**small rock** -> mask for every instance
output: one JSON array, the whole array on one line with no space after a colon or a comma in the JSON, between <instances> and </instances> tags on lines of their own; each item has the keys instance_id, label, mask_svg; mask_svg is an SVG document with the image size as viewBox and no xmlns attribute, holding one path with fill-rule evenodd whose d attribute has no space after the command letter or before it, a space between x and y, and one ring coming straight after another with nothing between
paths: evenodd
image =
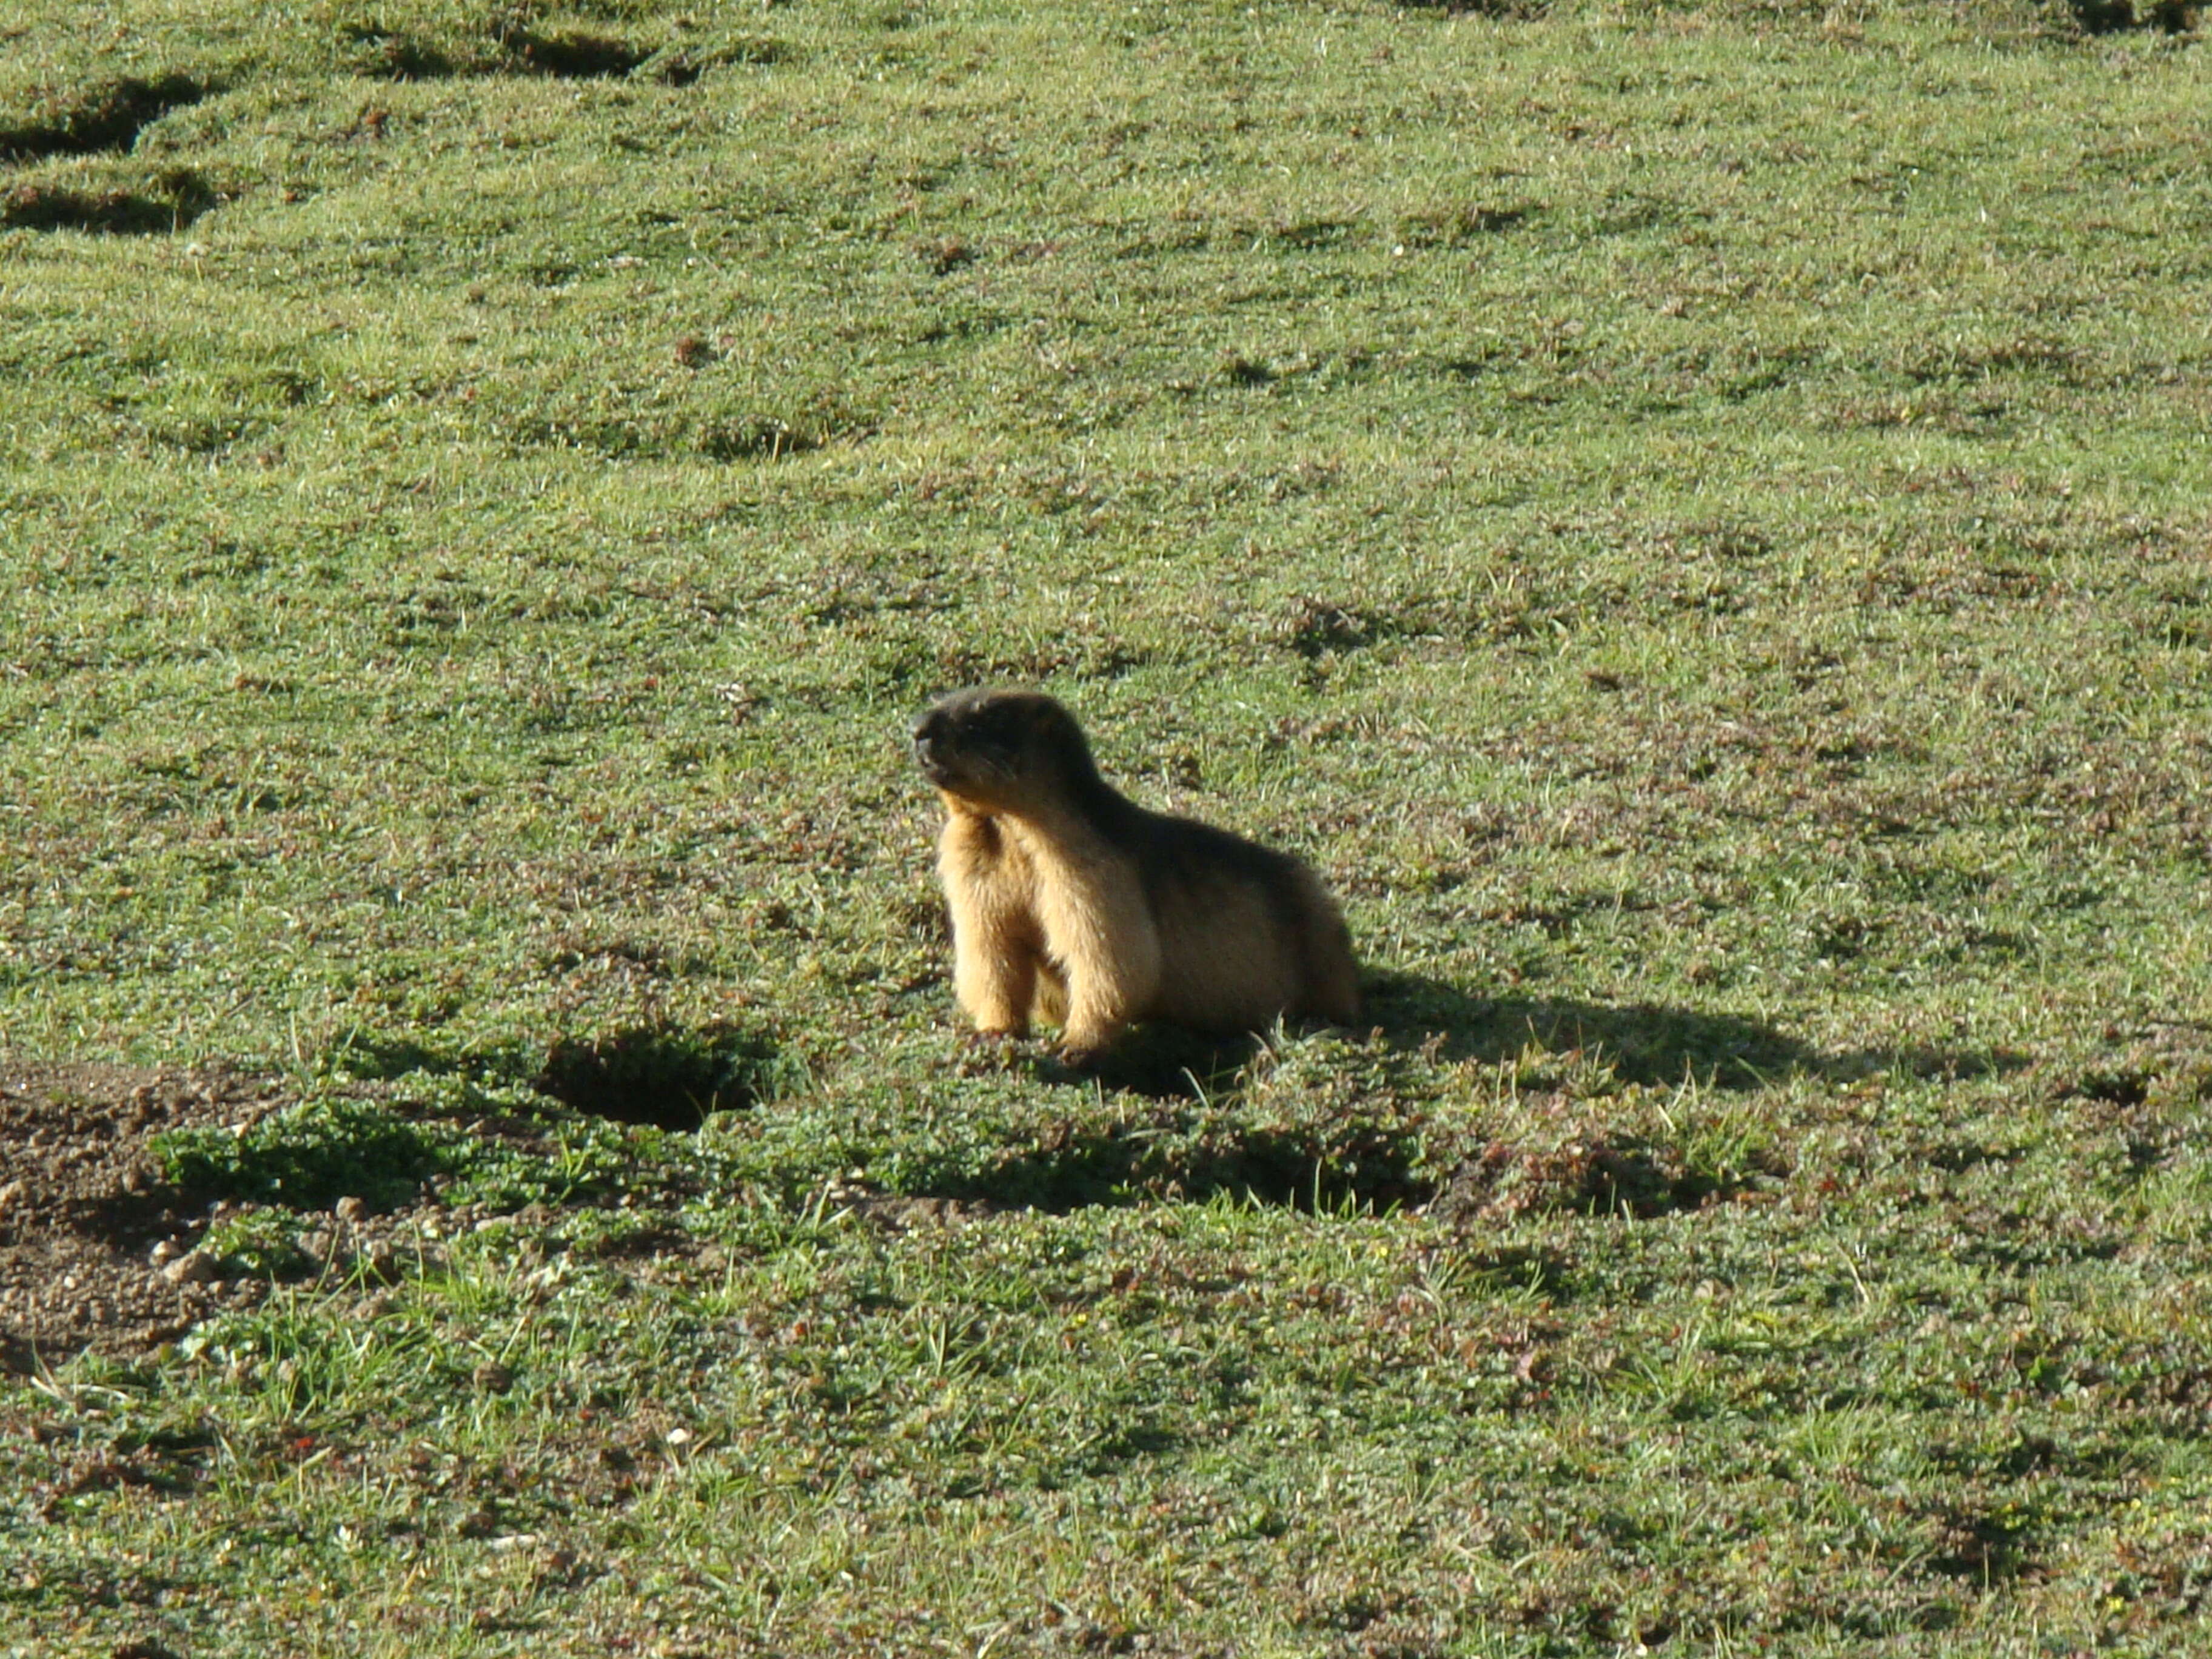
<instances>
[{"instance_id":1,"label":"small rock","mask_svg":"<svg viewBox=\"0 0 2212 1659\"><path fill-rule=\"evenodd\" d=\"M359 1322L372 1322L383 1316L389 1312L394 1304L394 1297L389 1291L379 1291L362 1297L356 1303L353 1310L353 1318Z\"/></svg>"},{"instance_id":2,"label":"small rock","mask_svg":"<svg viewBox=\"0 0 2212 1659\"><path fill-rule=\"evenodd\" d=\"M339 1221L349 1224L357 1224L368 1218L370 1213L369 1206L365 1200L358 1196L349 1195L339 1199L333 1208L333 1213Z\"/></svg>"},{"instance_id":3,"label":"small rock","mask_svg":"<svg viewBox=\"0 0 2212 1659\"><path fill-rule=\"evenodd\" d=\"M162 1277L170 1283L178 1285L213 1283L222 1278L220 1262L204 1250L195 1249L170 1261L161 1270Z\"/></svg>"}]
</instances>

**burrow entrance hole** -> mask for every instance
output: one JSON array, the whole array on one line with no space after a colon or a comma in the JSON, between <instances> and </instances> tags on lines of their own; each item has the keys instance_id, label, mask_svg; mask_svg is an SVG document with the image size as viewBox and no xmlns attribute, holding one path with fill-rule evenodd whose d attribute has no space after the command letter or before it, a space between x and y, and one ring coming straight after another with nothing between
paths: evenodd
<instances>
[{"instance_id":1,"label":"burrow entrance hole","mask_svg":"<svg viewBox=\"0 0 2212 1659\"><path fill-rule=\"evenodd\" d=\"M174 110L199 103L218 89L213 82L180 72L152 78L128 77L94 87L80 100L45 120L0 129L0 161L21 162L58 155L78 155L130 150L145 128Z\"/></svg>"},{"instance_id":2,"label":"burrow entrance hole","mask_svg":"<svg viewBox=\"0 0 2212 1659\"><path fill-rule=\"evenodd\" d=\"M682 1028L633 1028L587 1038L564 1038L555 1043L532 1086L573 1109L616 1121L687 1133L698 1131L713 1113L744 1109L781 1091L788 1066L773 1042L757 1031L732 1027Z\"/></svg>"},{"instance_id":3,"label":"burrow entrance hole","mask_svg":"<svg viewBox=\"0 0 2212 1659\"><path fill-rule=\"evenodd\" d=\"M218 195L191 169L176 169L164 174L149 191L117 189L87 191L35 184L0 189L0 228L22 228L38 231L75 230L98 235L166 235L187 227L218 204Z\"/></svg>"}]
</instances>

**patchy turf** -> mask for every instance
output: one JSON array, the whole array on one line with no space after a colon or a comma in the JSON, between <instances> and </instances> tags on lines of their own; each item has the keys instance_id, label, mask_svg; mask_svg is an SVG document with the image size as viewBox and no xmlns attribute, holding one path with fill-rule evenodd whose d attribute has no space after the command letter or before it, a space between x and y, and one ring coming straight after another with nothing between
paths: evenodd
<instances>
[{"instance_id":1,"label":"patchy turf","mask_svg":"<svg viewBox=\"0 0 2212 1659\"><path fill-rule=\"evenodd\" d=\"M2212 504L2207 56L2186 9L1972 4L1131 5L197 4L22 4L0 37L0 1650L80 1655L854 1652L2171 1654L2207 1641L2212 1061ZM1071 702L1128 792L1297 848L1342 893L1368 971L1369 1024L1213 1044L1148 1031L1095 1074L959 1038L906 719L935 691L988 679L1039 682Z\"/></svg>"}]
</instances>

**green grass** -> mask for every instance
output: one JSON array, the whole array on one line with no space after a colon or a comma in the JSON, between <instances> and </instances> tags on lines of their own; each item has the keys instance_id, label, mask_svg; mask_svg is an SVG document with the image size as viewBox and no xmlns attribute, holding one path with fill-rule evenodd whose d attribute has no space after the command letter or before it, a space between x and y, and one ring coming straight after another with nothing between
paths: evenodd
<instances>
[{"instance_id":1,"label":"green grass","mask_svg":"<svg viewBox=\"0 0 2212 1659\"><path fill-rule=\"evenodd\" d=\"M88 1358L0 1395L0 1651L363 1654L1122 1651L1262 1654L2166 1653L2206 1639L2212 943L2212 61L2194 33L2080 35L2056 8L1556 4L1523 19L1385 4L381 5L32 4L1 65L0 404L0 1041L20 1056L241 1062L290 1074L307 1104L191 1167L259 1210L232 1243L283 1263L287 1189L404 1130L405 1177L447 1182L397 1282L305 1276L151 1361ZM1131 793L1299 848L1343 895L1373 983L1376 1033L1277 1035L1253 1055L1141 1051L1097 1083L960 1047L906 717L935 690L1004 678L1067 697ZM610 1127L550 1103L648 1077L719 1110L696 1136ZM196 89L120 149L73 155L20 135L92 131L130 80ZM471 1115L522 1110L561 1127L552 1152L470 1146ZM624 74L542 73L580 42L620 48Z\"/></svg>"}]
</instances>

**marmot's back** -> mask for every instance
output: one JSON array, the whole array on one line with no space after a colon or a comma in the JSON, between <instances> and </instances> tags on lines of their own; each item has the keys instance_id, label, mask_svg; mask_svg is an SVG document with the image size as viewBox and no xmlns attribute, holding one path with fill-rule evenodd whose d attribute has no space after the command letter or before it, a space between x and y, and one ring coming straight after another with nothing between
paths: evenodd
<instances>
[{"instance_id":1,"label":"marmot's back","mask_svg":"<svg viewBox=\"0 0 2212 1659\"><path fill-rule=\"evenodd\" d=\"M1141 861L1143 886L1162 939L1162 981L1155 1017L1207 1030L1261 1030L1279 1017L1315 1018L1350 1024L1360 1015L1357 977L1347 927L1312 869L1295 858L1195 821L1150 813Z\"/></svg>"}]
</instances>

